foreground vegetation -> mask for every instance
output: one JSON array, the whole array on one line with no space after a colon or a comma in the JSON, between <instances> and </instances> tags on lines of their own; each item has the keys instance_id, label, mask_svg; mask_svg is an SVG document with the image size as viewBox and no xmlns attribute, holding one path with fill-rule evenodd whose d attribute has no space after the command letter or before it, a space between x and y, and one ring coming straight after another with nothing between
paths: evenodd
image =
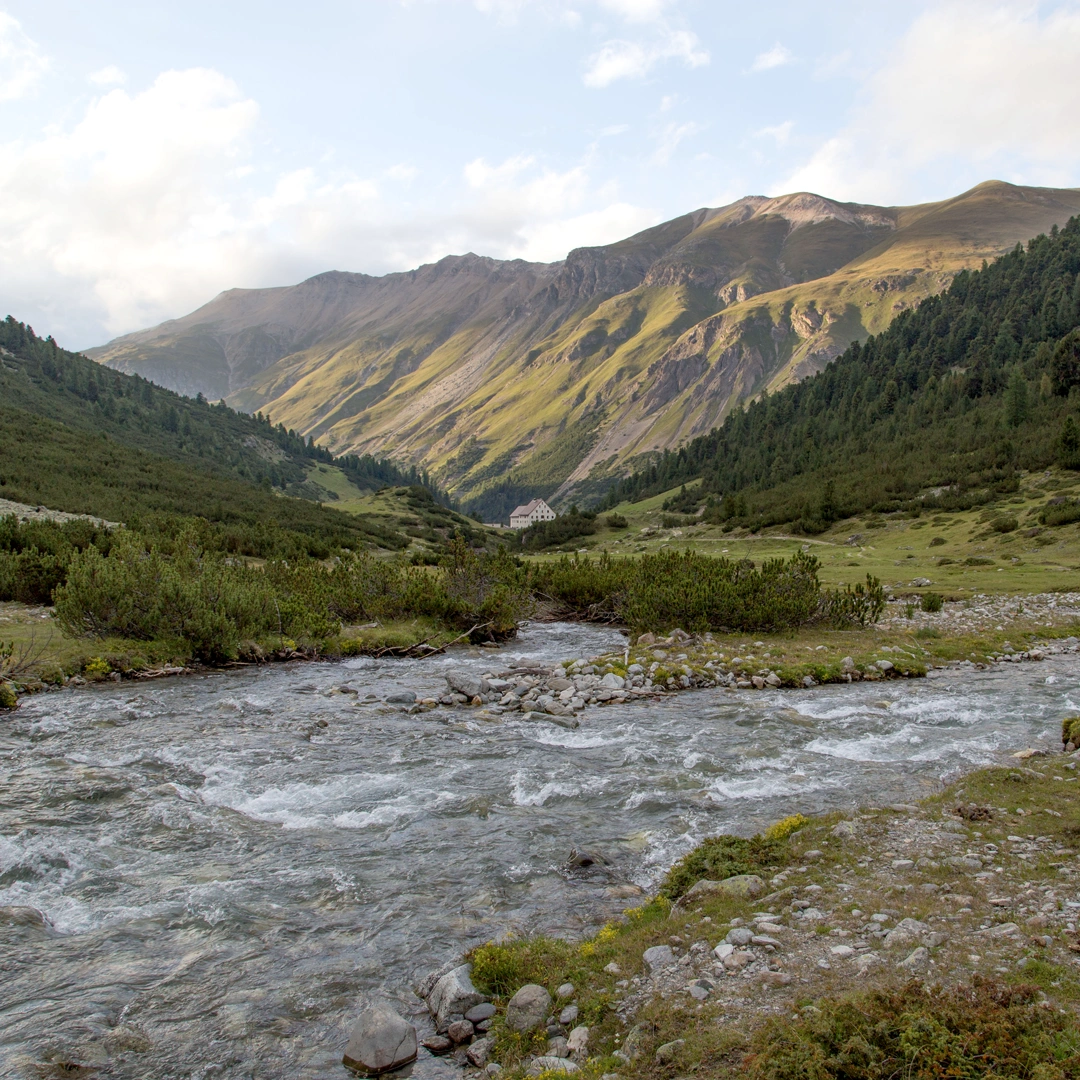
<instances>
[{"instance_id":1,"label":"foreground vegetation","mask_svg":"<svg viewBox=\"0 0 1080 1080\"><path fill-rule=\"evenodd\" d=\"M1061 795L1077 773L1073 758L1034 758L1019 766L978 770L916 806L862 809L850 823L835 814L809 819L796 814L754 837L710 838L670 869L655 898L616 919L582 942L536 937L485 944L471 953L474 982L496 1000L494 1058L513 1076L522 1074L528 1055L545 1052L546 1034L514 1035L502 1027L502 1009L516 989L533 981L554 992L565 981L574 984L579 1023L589 1026L589 1057L580 1063L585 1080L613 1071L627 1077L749 1077L774 1080L882 1080L902 1075L925 1080L954 1077L1061 1080L1080 1076L1080 982L1077 927L1065 898L1073 894L1080 804ZM711 962L711 950L733 927L768 922L776 950L755 949L760 976L739 979L737 965L703 980L713 989L695 999L687 991L696 970ZM679 904L691 883L750 873L762 877L769 896L744 897L713 891ZM679 963L666 974L651 972L642 954L655 945L671 945ZM799 914L810 902L820 918L804 923ZM898 949L886 932L895 928L899 939L908 943Z\"/></svg>"}]
</instances>

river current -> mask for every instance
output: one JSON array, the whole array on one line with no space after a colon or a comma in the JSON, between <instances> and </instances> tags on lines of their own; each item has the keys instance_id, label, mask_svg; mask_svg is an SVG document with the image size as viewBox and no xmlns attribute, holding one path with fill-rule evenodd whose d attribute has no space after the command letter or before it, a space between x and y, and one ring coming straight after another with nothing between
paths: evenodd
<instances>
[{"instance_id":1,"label":"river current","mask_svg":"<svg viewBox=\"0 0 1080 1080\"><path fill-rule=\"evenodd\" d=\"M622 647L618 632L567 624L536 624L497 653L479 648L418 661L355 660L275 666L38 695L0 727L0 1075L41 1077L43 1065L78 1063L117 1078L345 1078L340 1060L350 1025L365 1003L387 1002L407 1016L421 1008L411 989L423 974L479 943L513 931L582 935L630 904L634 886L652 887L667 866L704 836L723 831L749 833L786 814L915 800L965 768L1000 760L1004 750L1057 742L1061 716L1079 706L1076 656L917 680L820 687L802 692L699 691L586 711L577 731L512 715L494 722L468 710L443 709L412 715L383 699L401 688L429 697L443 692L448 669L501 670L517 659L545 664ZM603 854L610 866L583 872L566 867L571 848ZM451 1068L428 1058L413 1075L432 1076Z\"/></svg>"}]
</instances>

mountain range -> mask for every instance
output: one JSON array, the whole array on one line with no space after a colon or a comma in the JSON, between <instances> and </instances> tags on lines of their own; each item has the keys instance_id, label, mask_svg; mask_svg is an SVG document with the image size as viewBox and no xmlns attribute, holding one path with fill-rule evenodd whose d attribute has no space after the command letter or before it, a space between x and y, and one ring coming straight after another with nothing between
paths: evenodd
<instances>
[{"instance_id":1,"label":"mountain range","mask_svg":"<svg viewBox=\"0 0 1080 1080\"><path fill-rule=\"evenodd\" d=\"M495 519L526 498L542 496L560 505L588 496L659 451L674 448L717 425L735 405L820 370L850 344L884 329L896 315L948 286L958 270L975 267L1080 212L1080 189L1032 188L991 181L949 200L904 208L842 203L809 193L746 198L721 208L698 210L610 245L576 249L559 263L502 261L469 254L381 277L333 271L289 287L228 290L195 312L87 351L97 361L187 394L225 400L236 409L262 413L341 454L379 454L426 469L467 508Z\"/></svg>"}]
</instances>

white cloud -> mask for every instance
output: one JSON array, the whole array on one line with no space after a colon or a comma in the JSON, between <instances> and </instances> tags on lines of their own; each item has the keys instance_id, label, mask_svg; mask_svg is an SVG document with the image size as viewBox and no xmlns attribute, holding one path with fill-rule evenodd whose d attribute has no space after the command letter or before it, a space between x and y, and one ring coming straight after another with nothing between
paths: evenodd
<instances>
[{"instance_id":1,"label":"white cloud","mask_svg":"<svg viewBox=\"0 0 1080 1080\"><path fill-rule=\"evenodd\" d=\"M883 201L904 196L916 171L947 162L967 167L958 182L972 182L992 176L1027 183L1076 183L1080 157L1080 10L1073 2L1043 15L1034 4L953 2L920 15L885 65L866 80L859 107L846 127L825 141L811 158L784 182L783 190L810 189L838 197L874 198ZM949 175L940 186L945 188L955 180Z\"/></svg>"},{"instance_id":2,"label":"white cloud","mask_svg":"<svg viewBox=\"0 0 1080 1080\"><path fill-rule=\"evenodd\" d=\"M679 60L691 68L709 63L709 53L701 47L696 35L687 30L665 30L659 37L647 43L619 39L606 42L590 59L582 80L589 88L603 88L620 79L645 77L658 63L668 60Z\"/></svg>"},{"instance_id":3,"label":"white cloud","mask_svg":"<svg viewBox=\"0 0 1080 1080\"><path fill-rule=\"evenodd\" d=\"M755 132L756 137L766 137L774 139L778 146L785 146L789 141L791 133L794 127L794 122L789 120L777 125L764 127Z\"/></svg>"},{"instance_id":4,"label":"white cloud","mask_svg":"<svg viewBox=\"0 0 1080 1080\"><path fill-rule=\"evenodd\" d=\"M652 157L653 162L657 164L667 164L681 142L685 139L703 130L702 126L693 121L680 124L669 124L660 135L657 148Z\"/></svg>"},{"instance_id":5,"label":"white cloud","mask_svg":"<svg viewBox=\"0 0 1080 1080\"><path fill-rule=\"evenodd\" d=\"M392 199L416 167L403 163L382 171L379 183L321 164L271 174L254 156L260 109L231 81L215 71L168 71L143 90L112 89L92 101L74 126L50 128L37 139L0 145L0 307L79 348L190 311L223 289L290 283L331 268L385 273L471 249L494 257L554 260L581 243L610 242L655 221L655 215L620 199L617 190L595 190L586 163L554 170L524 152L493 163L478 157L462 167L459 185L447 187L435 209Z\"/></svg>"},{"instance_id":6,"label":"white cloud","mask_svg":"<svg viewBox=\"0 0 1080 1080\"><path fill-rule=\"evenodd\" d=\"M126 83L127 77L125 73L118 67L114 65L109 65L88 75L88 80L95 85L102 86L117 85Z\"/></svg>"},{"instance_id":7,"label":"white cloud","mask_svg":"<svg viewBox=\"0 0 1080 1080\"><path fill-rule=\"evenodd\" d=\"M390 179L400 181L407 184L412 182L419 174L420 170L416 167L407 163L399 163L392 166L385 171L385 175Z\"/></svg>"},{"instance_id":8,"label":"white cloud","mask_svg":"<svg viewBox=\"0 0 1080 1080\"><path fill-rule=\"evenodd\" d=\"M37 44L23 31L20 22L3 12L0 12L0 102L18 100L32 91L49 67L49 63Z\"/></svg>"},{"instance_id":9,"label":"white cloud","mask_svg":"<svg viewBox=\"0 0 1080 1080\"><path fill-rule=\"evenodd\" d=\"M771 49L761 53L756 57L751 67L752 72L759 72L773 69L788 64L792 59L792 55L789 49L780 43L776 43Z\"/></svg>"},{"instance_id":10,"label":"white cloud","mask_svg":"<svg viewBox=\"0 0 1080 1080\"><path fill-rule=\"evenodd\" d=\"M610 137L619 135L624 133L630 129L630 125L625 123L603 127L598 134L602 137Z\"/></svg>"},{"instance_id":11,"label":"white cloud","mask_svg":"<svg viewBox=\"0 0 1080 1080\"><path fill-rule=\"evenodd\" d=\"M598 0L601 7L613 12L629 22L652 22L660 19L667 8L671 6L673 0Z\"/></svg>"}]
</instances>

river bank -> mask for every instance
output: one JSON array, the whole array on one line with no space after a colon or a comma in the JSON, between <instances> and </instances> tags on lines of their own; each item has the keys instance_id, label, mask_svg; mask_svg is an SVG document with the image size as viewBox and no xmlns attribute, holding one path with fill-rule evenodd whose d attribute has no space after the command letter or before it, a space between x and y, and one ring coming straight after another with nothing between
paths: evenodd
<instances>
[{"instance_id":1,"label":"river bank","mask_svg":"<svg viewBox=\"0 0 1080 1080\"><path fill-rule=\"evenodd\" d=\"M473 646L427 660L351 659L202 673L150 683L127 681L30 697L0 725L0 962L8 976L0 1016L0 1062L6 1075L37 1078L72 1063L124 1080L218 1069L218 1077L320 1080L339 1073L350 1027L366 1004L386 1004L423 1029L428 1011L414 992L425 974L493 939L544 933L573 950L656 891L670 866L710 835L750 835L791 814L852 816L858 806L910 803L940 790L941 780L991 764L1019 747L1060 747L1060 717L1073 709L1075 659L1063 656L916 679L740 693L714 688L585 710L578 729L442 705L422 711L386 700L400 692L438 700L449 673L524 665L551 671L561 658L613 653L626 642L616 631L574 623L530 626L498 652ZM447 1058L422 1057L412 1073L418 1079L460 1075Z\"/></svg>"},{"instance_id":2,"label":"river bank","mask_svg":"<svg viewBox=\"0 0 1080 1080\"><path fill-rule=\"evenodd\" d=\"M853 814L787 818L763 834L772 844L756 864L731 867L740 873L708 872L708 845L682 859L654 899L625 913L579 944L535 937L479 947L453 978L475 982L476 1000L491 1000L478 1032L471 1023L450 1028L451 1038L428 1038L426 1045L505 1077L567 1071L586 1077L692 1075L722 1078L744 1075L793 1079L852 1068L846 1040L860 1041L870 1058L860 1076L883 1077L906 1065L908 1076L939 1075L946 1064L1000 1076L1072 1077L1080 1066L1080 857L1080 799L1065 795L1077 780L1077 754L1022 749L1008 756L1009 765L970 772L919 805L864 806ZM523 1021L522 990L545 1006ZM929 1032L937 1033L934 1059L918 1062ZM438 995L432 995L433 1025L446 1032ZM1033 1028L1044 1029L1035 1045L1026 1044ZM865 1026L851 1020L877 1014L881 1017Z\"/></svg>"}]
</instances>

